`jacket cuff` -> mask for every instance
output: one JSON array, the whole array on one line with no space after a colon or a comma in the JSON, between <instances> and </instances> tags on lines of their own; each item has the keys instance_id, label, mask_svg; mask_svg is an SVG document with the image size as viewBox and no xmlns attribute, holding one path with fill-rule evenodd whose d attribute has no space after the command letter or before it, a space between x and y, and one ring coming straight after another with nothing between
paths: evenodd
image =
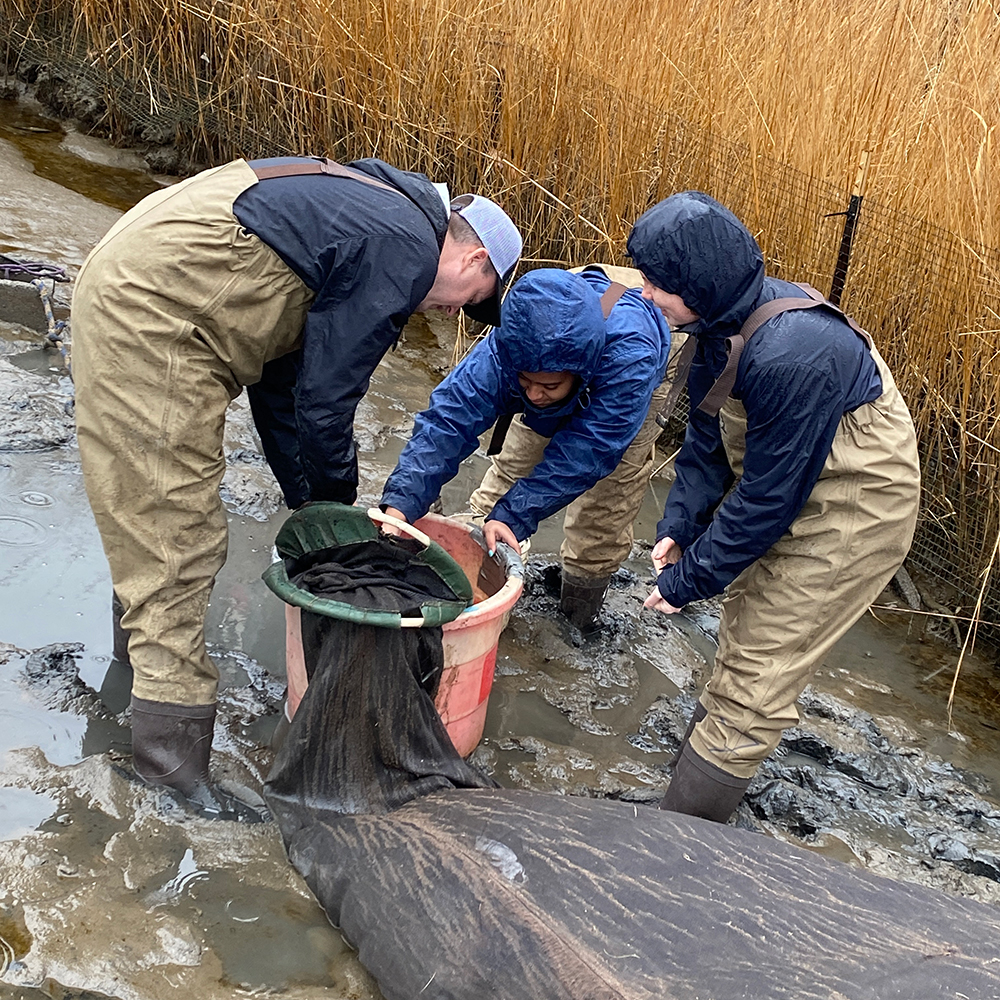
<instances>
[{"instance_id":1,"label":"jacket cuff","mask_svg":"<svg viewBox=\"0 0 1000 1000\"><path fill-rule=\"evenodd\" d=\"M670 537L679 545L682 550L686 550L702 533L693 522L686 520L679 520L675 518L663 518L657 523L656 538L657 542L666 537Z\"/></svg>"},{"instance_id":2,"label":"jacket cuff","mask_svg":"<svg viewBox=\"0 0 1000 1000\"><path fill-rule=\"evenodd\" d=\"M485 517L484 521L495 520L500 521L508 526L520 542L532 536L537 529L537 524L531 525L514 516L500 502Z\"/></svg>"},{"instance_id":3,"label":"jacket cuff","mask_svg":"<svg viewBox=\"0 0 1000 1000\"><path fill-rule=\"evenodd\" d=\"M379 505L384 513L387 507L392 507L402 512L408 523L413 524L428 511L419 509L409 501L407 497L396 495L389 493L384 493L382 497Z\"/></svg>"},{"instance_id":4,"label":"jacket cuff","mask_svg":"<svg viewBox=\"0 0 1000 1000\"><path fill-rule=\"evenodd\" d=\"M657 577L657 588L662 598L674 607L679 609L684 607L689 601L673 589L677 574L674 571L676 563L664 567Z\"/></svg>"}]
</instances>

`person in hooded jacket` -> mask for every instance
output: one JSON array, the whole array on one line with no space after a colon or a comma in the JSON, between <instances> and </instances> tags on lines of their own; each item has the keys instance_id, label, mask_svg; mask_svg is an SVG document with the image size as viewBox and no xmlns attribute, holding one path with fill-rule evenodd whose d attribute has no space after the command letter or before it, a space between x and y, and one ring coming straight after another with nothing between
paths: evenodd
<instances>
[{"instance_id":1,"label":"person in hooded jacket","mask_svg":"<svg viewBox=\"0 0 1000 1000\"><path fill-rule=\"evenodd\" d=\"M687 381L691 413L652 555L658 583L645 604L669 615L693 601L724 594L715 664L686 733L661 807L724 822L733 812L761 761L777 747L784 729L797 723L796 699L831 647L866 610L902 564L912 540L919 504L919 468L913 423L890 373L868 337L830 303L816 304L802 287L765 276L762 253L750 233L732 213L704 193L686 191L663 200L640 217L629 236L628 251L644 278L643 295L659 307L672 326L693 334L695 350ZM766 320L751 334L738 358L729 397L715 415L711 388L727 367L727 343L758 309L785 297L810 306L755 316Z\"/></svg>"},{"instance_id":2,"label":"person in hooded jacket","mask_svg":"<svg viewBox=\"0 0 1000 1000\"><path fill-rule=\"evenodd\" d=\"M292 509L317 499L354 503L358 482L353 417L375 367L413 311L466 309L477 320L497 322L500 297L521 252L521 239L511 220L490 200L467 194L451 203L445 187L372 158L344 166L313 158L286 157L225 164L147 197L122 217L89 256L77 280L73 304L73 358L78 436L85 485L108 560L127 648L116 640L116 652L131 661L134 772L147 783L171 786L207 816L250 816L208 780L219 673L205 651L204 623L211 587L225 559L228 527L218 491L224 471L223 434L227 405L246 386L265 455Z\"/></svg>"},{"instance_id":3,"label":"person in hooded jacket","mask_svg":"<svg viewBox=\"0 0 1000 1000\"><path fill-rule=\"evenodd\" d=\"M432 393L428 408L416 417L414 431L384 489L382 504L387 513L412 522L423 516L464 459L476 449L481 435L503 416L514 415L499 454L473 497L473 508L482 514L489 549L500 539L516 549L534 534L540 521L568 506L564 527L562 609L577 626L588 630L596 618L612 575L632 548L632 525L648 484L659 427L656 420L666 390L663 382L670 349L670 331L657 309L643 299L638 288L623 289L605 321L601 303L612 282L603 268L588 268L579 274L553 269L535 269L515 283L502 307L502 324L481 341Z\"/></svg>"}]
</instances>

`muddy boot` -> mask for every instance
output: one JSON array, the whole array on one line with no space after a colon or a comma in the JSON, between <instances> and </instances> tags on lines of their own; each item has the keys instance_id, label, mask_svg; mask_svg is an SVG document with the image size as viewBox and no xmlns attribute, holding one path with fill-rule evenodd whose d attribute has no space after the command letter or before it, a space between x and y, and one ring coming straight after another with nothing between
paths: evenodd
<instances>
[{"instance_id":1,"label":"muddy boot","mask_svg":"<svg viewBox=\"0 0 1000 1000\"><path fill-rule=\"evenodd\" d=\"M751 780L734 777L701 757L685 742L678 760L669 787L658 808L724 823L728 820L741 800Z\"/></svg>"},{"instance_id":2,"label":"muddy boot","mask_svg":"<svg viewBox=\"0 0 1000 1000\"><path fill-rule=\"evenodd\" d=\"M122 603L114 591L112 597L113 645L113 657L121 663L131 667L128 649L129 632L121 626L121 620L124 613L124 608Z\"/></svg>"},{"instance_id":3,"label":"muddy boot","mask_svg":"<svg viewBox=\"0 0 1000 1000\"><path fill-rule=\"evenodd\" d=\"M595 579L571 576L564 571L561 580L560 609L570 622L586 634L597 630L597 619L605 598L610 582L610 577Z\"/></svg>"},{"instance_id":4,"label":"muddy boot","mask_svg":"<svg viewBox=\"0 0 1000 1000\"><path fill-rule=\"evenodd\" d=\"M264 819L257 811L210 782L208 768L216 710L216 704L190 706L156 702L138 698L132 695L132 726L133 766L136 775L146 784L171 788L178 792L193 811L207 818L259 822Z\"/></svg>"}]
</instances>

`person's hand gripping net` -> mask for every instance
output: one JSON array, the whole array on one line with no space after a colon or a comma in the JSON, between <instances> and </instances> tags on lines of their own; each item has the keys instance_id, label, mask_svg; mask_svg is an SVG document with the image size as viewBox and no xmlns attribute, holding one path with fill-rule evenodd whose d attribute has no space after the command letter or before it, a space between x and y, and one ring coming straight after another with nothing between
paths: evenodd
<instances>
[{"instance_id":1,"label":"person's hand gripping net","mask_svg":"<svg viewBox=\"0 0 1000 1000\"><path fill-rule=\"evenodd\" d=\"M651 555L654 568L657 575L667 566L677 563L683 555L683 551L677 543L670 537L665 537L656 542L652 550ZM669 604L661 595L657 585L655 585L644 602L643 608L651 608L666 614L677 613L680 609Z\"/></svg>"}]
</instances>

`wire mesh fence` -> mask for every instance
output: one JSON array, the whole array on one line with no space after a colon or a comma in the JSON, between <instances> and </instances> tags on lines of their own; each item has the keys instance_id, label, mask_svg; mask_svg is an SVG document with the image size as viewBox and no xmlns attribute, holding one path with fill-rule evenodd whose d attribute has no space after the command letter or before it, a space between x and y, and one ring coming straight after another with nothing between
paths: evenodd
<instances>
[{"instance_id":1,"label":"wire mesh fence","mask_svg":"<svg viewBox=\"0 0 1000 1000\"><path fill-rule=\"evenodd\" d=\"M521 134L518 163L507 153L511 128L529 129L535 101L548 101L558 85L544 56L505 39L490 52L491 74L481 96L482 116L473 135L442 124L428 108L402 122L380 110L377 80L367 106L348 106L321 80L310 90L283 80L281 57L255 50L253 39L228 40L228 59L243 51L250 82L237 91L217 73L191 74L159 61L152 45L141 63L126 57L125 45L142 48L141 37L106 44L74 23L69 0L42 0L27 16L14 0L0 0L0 17L8 66L45 66L44 72L73 76L104 96L103 124L115 134L177 143L209 162L237 155L319 152L343 159L380 154L370 141L374 128L395 132L398 164L498 194L526 232L533 261L580 263L593 260L619 263L629 223L651 203L677 190L702 189L732 209L758 239L772 275L831 290L850 193L740 144L731 142L582 73L568 114L593 119L593 141L582 147L563 142L536 152ZM1000 373L994 344L1000 323L1000 248L973 245L931 223L864 200L841 303L873 335L911 408L918 431L923 469L923 509L910 561L955 592L947 599L967 610L976 604L1000 529L999 469L1000 433L991 402L1000 396ZM200 21L194 48L209 68L218 57L210 23ZM1000 580L986 581L980 616L1000 623ZM679 433L684 413L682 401L671 426Z\"/></svg>"}]
</instances>

